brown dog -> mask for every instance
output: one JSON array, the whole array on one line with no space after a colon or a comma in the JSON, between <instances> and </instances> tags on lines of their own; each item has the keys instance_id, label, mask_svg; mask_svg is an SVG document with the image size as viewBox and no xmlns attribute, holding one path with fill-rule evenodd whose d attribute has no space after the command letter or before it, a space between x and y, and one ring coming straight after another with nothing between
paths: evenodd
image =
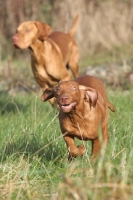
<instances>
[{"instance_id":1,"label":"brown dog","mask_svg":"<svg viewBox=\"0 0 133 200\"><path fill-rule=\"evenodd\" d=\"M71 79L71 75L68 69L72 69L71 70L75 78L76 77L78 76L78 70L79 52L75 41L73 38L77 27L78 17L77 15L72 26L68 34L67 34L60 32L55 32L51 33L51 28L49 25L42 23L38 21L30 21L20 24L16 31L16 33L12 39L15 47L18 48L22 49L29 48L31 56L31 64L34 75L36 80L42 89L44 90L49 87L53 86L59 83L59 81L65 80L69 80Z\"/></svg>"},{"instance_id":2,"label":"brown dog","mask_svg":"<svg viewBox=\"0 0 133 200\"><path fill-rule=\"evenodd\" d=\"M77 78L72 81L63 81L53 88L47 88L42 95L41 100L46 102L50 98L55 97L58 104L60 108L59 117L60 127L65 139L69 153L68 159L71 160L72 157L77 157L78 155L82 156L85 151L84 145L75 146L74 139L75 137L81 140L92 140L92 158L93 160L101 148L98 131L99 127L102 129L102 143L107 145L108 137L108 108L114 112L115 110L114 106L108 101L106 96L106 92L102 83L98 78L89 75L85 75Z\"/></svg>"}]
</instances>

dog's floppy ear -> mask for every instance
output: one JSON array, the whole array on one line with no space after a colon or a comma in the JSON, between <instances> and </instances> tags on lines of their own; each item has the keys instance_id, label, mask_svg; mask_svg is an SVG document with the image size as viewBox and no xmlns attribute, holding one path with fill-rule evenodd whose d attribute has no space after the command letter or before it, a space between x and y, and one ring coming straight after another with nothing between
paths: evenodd
<instances>
[{"instance_id":1,"label":"dog's floppy ear","mask_svg":"<svg viewBox=\"0 0 133 200\"><path fill-rule=\"evenodd\" d=\"M54 97L54 88L47 88L43 93L41 97L41 99L43 102L48 100Z\"/></svg>"},{"instance_id":2,"label":"dog's floppy ear","mask_svg":"<svg viewBox=\"0 0 133 200\"><path fill-rule=\"evenodd\" d=\"M96 103L97 103L98 95L97 91L94 89L90 87L87 87L83 85L79 85L79 89L82 90L86 91L85 92L85 100L91 103L91 105L95 107Z\"/></svg>"},{"instance_id":3,"label":"dog's floppy ear","mask_svg":"<svg viewBox=\"0 0 133 200\"><path fill-rule=\"evenodd\" d=\"M51 30L52 30L50 26L44 23L37 21L35 23L36 27L37 25L38 31L38 39L42 41L44 41L48 36L49 34L50 36Z\"/></svg>"}]
</instances>

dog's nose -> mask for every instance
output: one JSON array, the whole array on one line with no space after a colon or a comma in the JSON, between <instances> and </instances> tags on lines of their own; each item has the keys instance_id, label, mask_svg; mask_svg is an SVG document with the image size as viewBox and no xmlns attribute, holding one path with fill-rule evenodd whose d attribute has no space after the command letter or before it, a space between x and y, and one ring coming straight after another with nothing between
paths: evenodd
<instances>
[{"instance_id":1,"label":"dog's nose","mask_svg":"<svg viewBox=\"0 0 133 200\"><path fill-rule=\"evenodd\" d=\"M18 41L18 37L17 36L13 36L12 39L13 42L17 42Z\"/></svg>"},{"instance_id":2,"label":"dog's nose","mask_svg":"<svg viewBox=\"0 0 133 200\"><path fill-rule=\"evenodd\" d=\"M65 102L68 100L68 96L61 96L60 99L60 101Z\"/></svg>"}]
</instances>

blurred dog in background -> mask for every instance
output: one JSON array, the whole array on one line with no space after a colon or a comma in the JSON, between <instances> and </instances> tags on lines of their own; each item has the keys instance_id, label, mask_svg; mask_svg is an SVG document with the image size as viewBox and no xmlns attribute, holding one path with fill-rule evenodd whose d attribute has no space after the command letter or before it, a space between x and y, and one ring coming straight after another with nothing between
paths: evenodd
<instances>
[{"instance_id":1,"label":"blurred dog in background","mask_svg":"<svg viewBox=\"0 0 133 200\"><path fill-rule=\"evenodd\" d=\"M73 24L68 33L64 33L56 31L57 32L53 32L50 26L44 23L37 21L32 21L24 22L17 27L16 33L12 38L14 47L22 49L29 48L31 56L31 64L35 79L42 89L44 90L49 87L51 87L57 84L61 81L71 80L71 76L70 69L74 77L78 77L78 69L79 55L79 51L75 41L73 37L76 31L79 16L77 15L74 20ZM53 100L51 102L53 105Z\"/></svg>"}]
</instances>

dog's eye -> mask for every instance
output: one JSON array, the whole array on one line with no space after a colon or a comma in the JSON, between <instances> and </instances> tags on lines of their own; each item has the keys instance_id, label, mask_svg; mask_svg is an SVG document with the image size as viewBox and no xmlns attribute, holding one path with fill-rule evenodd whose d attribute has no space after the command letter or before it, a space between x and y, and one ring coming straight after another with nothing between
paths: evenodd
<instances>
[{"instance_id":1,"label":"dog's eye","mask_svg":"<svg viewBox=\"0 0 133 200\"><path fill-rule=\"evenodd\" d=\"M74 85L72 88L72 90L76 90L77 89Z\"/></svg>"},{"instance_id":2,"label":"dog's eye","mask_svg":"<svg viewBox=\"0 0 133 200\"><path fill-rule=\"evenodd\" d=\"M56 90L56 92L59 92L60 90L59 86Z\"/></svg>"},{"instance_id":3,"label":"dog's eye","mask_svg":"<svg viewBox=\"0 0 133 200\"><path fill-rule=\"evenodd\" d=\"M30 29L27 28L26 31L27 33L30 32Z\"/></svg>"}]
</instances>

